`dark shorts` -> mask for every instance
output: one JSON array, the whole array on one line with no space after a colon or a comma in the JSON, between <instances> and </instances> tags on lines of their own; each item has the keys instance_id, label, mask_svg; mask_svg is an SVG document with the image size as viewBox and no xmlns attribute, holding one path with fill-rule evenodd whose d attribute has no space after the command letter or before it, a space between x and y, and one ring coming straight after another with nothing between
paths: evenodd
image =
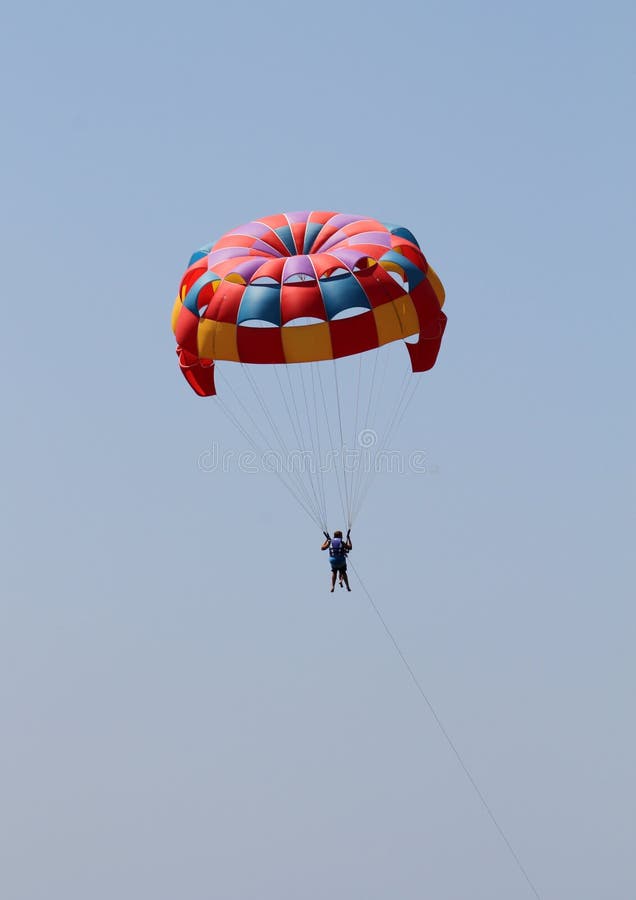
<instances>
[{"instance_id":1,"label":"dark shorts","mask_svg":"<svg viewBox=\"0 0 636 900\"><path fill-rule=\"evenodd\" d=\"M332 571L346 571L347 569L346 559L342 558L334 558L330 559L330 563Z\"/></svg>"}]
</instances>

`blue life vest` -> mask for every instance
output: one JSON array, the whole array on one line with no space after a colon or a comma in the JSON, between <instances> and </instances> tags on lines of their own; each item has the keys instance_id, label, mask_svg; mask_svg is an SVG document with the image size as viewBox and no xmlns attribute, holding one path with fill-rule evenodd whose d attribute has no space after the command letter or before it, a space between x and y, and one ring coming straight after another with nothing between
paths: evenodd
<instances>
[{"instance_id":1,"label":"blue life vest","mask_svg":"<svg viewBox=\"0 0 636 900\"><path fill-rule=\"evenodd\" d=\"M346 558L347 552L344 541L340 538L332 538L329 550L329 554L331 559L343 560Z\"/></svg>"}]
</instances>

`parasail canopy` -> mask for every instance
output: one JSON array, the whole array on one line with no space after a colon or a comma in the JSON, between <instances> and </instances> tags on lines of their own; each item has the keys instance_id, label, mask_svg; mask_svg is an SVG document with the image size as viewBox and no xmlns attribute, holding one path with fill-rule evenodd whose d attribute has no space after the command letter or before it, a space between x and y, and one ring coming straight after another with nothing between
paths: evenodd
<instances>
[{"instance_id":1,"label":"parasail canopy","mask_svg":"<svg viewBox=\"0 0 636 900\"><path fill-rule=\"evenodd\" d=\"M214 243L195 252L182 279L172 318L181 370L196 392L206 397L215 394L214 360L264 364L290 364L336 359L375 349L391 342L419 334L419 341L408 345L413 372L429 370L436 360L446 322L443 287L410 230L361 216L318 211L273 215L235 228Z\"/></svg>"},{"instance_id":2,"label":"parasail canopy","mask_svg":"<svg viewBox=\"0 0 636 900\"><path fill-rule=\"evenodd\" d=\"M363 216L321 211L305 211L268 216L241 226L194 253L183 276L171 316L180 369L198 396L217 395L217 376L222 377L216 402L257 453L277 453L279 479L316 523L326 531L337 495L345 524L350 527L377 472L377 460L387 450L392 434L404 417L416 388L411 373L429 370L436 362L446 322L443 287L410 230ZM400 349L405 342L408 356Z\"/></svg>"}]
</instances>

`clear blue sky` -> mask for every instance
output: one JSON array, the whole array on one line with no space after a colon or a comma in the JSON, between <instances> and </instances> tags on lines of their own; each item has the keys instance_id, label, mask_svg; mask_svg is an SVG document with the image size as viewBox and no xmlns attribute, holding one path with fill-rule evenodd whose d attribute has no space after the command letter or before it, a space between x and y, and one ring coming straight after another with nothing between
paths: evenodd
<instances>
[{"instance_id":1,"label":"clear blue sky","mask_svg":"<svg viewBox=\"0 0 636 900\"><path fill-rule=\"evenodd\" d=\"M358 584L346 599L328 594L319 535L270 477L201 472L196 459L212 440L237 441L208 402L194 397L178 372L168 317L179 279L191 251L245 220L289 209L333 208L402 223L414 231L446 286L449 327L438 365L423 386L399 438L403 447L424 447L438 474L380 479L356 531L356 566L545 900L631 900L635 895L634 576L634 7L626 3L236 3L14 4L1 12L2 105L3 471L0 630L0 894L8 900L325 900L521 900L531 895L415 690ZM399 543L387 565L386 538Z\"/></svg>"}]
</instances>

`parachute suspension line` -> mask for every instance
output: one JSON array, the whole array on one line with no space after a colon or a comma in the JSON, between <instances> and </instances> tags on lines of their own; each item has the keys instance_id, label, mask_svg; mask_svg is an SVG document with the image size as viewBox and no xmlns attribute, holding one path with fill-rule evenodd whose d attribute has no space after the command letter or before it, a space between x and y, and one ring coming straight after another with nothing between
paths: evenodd
<instances>
[{"instance_id":1,"label":"parachute suspension line","mask_svg":"<svg viewBox=\"0 0 636 900\"><path fill-rule=\"evenodd\" d=\"M281 464L288 476L293 475L298 486L305 496L307 500L311 500L305 483L300 472L296 471L288 446L267 406L266 402L252 374L246 366L242 364L243 369L257 399L279 444L280 450L282 455ZM314 503L319 519L324 519L324 512L321 506L319 498L314 491ZM313 483L310 476L310 484L313 489Z\"/></svg>"},{"instance_id":2,"label":"parachute suspension line","mask_svg":"<svg viewBox=\"0 0 636 900\"><path fill-rule=\"evenodd\" d=\"M317 392L315 383L316 379L316 370L318 363L312 362L310 367L312 392L314 421L316 425L317 451L317 456L314 464L317 476L318 486L322 500L322 507L325 513L325 519L327 512L327 506L321 442L320 437L320 421L318 413ZM324 531L328 531L328 527L325 527Z\"/></svg>"},{"instance_id":3,"label":"parachute suspension line","mask_svg":"<svg viewBox=\"0 0 636 900\"><path fill-rule=\"evenodd\" d=\"M352 524L351 515L351 504L349 494L349 488L347 482L347 477L342 419L341 402L338 374L335 359L333 359L333 369L336 393L340 442L340 450L346 507L346 514L347 528L351 528Z\"/></svg>"},{"instance_id":4,"label":"parachute suspension line","mask_svg":"<svg viewBox=\"0 0 636 900\"><path fill-rule=\"evenodd\" d=\"M299 449L301 448L302 441L288 402L287 397L278 372L278 365L274 365L273 368L279 387L282 398L291 423L295 439ZM293 399L293 393L290 385L290 393ZM297 411L296 412L296 419L298 418Z\"/></svg>"},{"instance_id":5,"label":"parachute suspension line","mask_svg":"<svg viewBox=\"0 0 636 900\"><path fill-rule=\"evenodd\" d=\"M251 435L242 425L236 416L232 413L221 399L217 396L217 402L222 412L231 423L242 435L257 454L262 455L263 449L254 440ZM275 473L285 488L306 513L313 522L318 522L315 511L308 507L301 497L285 480L276 469Z\"/></svg>"},{"instance_id":6,"label":"parachute suspension line","mask_svg":"<svg viewBox=\"0 0 636 900\"><path fill-rule=\"evenodd\" d=\"M420 384L420 379L411 372L408 367L403 383L398 403L390 420L383 437L378 446L375 454L374 463L371 467L362 491L357 500L358 505L356 515L366 499L380 467L382 457L388 449L391 441L403 420L413 398Z\"/></svg>"},{"instance_id":7,"label":"parachute suspension line","mask_svg":"<svg viewBox=\"0 0 636 900\"><path fill-rule=\"evenodd\" d=\"M384 351L383 368L380 377L379 389L375 393L374 404L371 409L370 416L371 421L380 423L379 409L380 407L380 401L385 385L390 349L385 346ZM378 455L384 451L376 445L374 457L374 468L367 473L367 479L369 484L373 483L375 472L375 467L378 463ZM409 372L409 378L413 376ZM378 442L380 444L380 435Z\"/></svg>"},{"instance_id":8,"label":"parachute suspension line","mask_svg":"<svg viewBox=\"0 0 636 900\"><path fill-rule=\"evenodd\" d=\"M365 418L364 427L371 427L372 423L370 418L370 414L372 399L374 395L374 388L376 376L379 355L379 351L373 354L374 360L371 381L369 391L366 411Z\"/></svg>"},{"instance_id":9,"label":"parachute suspension line","mask_svg":"<svg viewBox=\"0 0 636 900\"><path fill-rule=\"evenodd\" d=\"M229 410L225 404L221 401L219 405L223 413L228 419L239 431L252 447L256 453L262 455L263 451L261 447L252 439L249 433L242 426L239 421ZM316 516L315 512L306 505L300 496L280 475L277 471L275 473L283 485L294 499L307 514L313 522L317 522Z\"/></svg>"},{"instance_id":10,"label":"parachute suspension line","mask_svg":"<svg viewBox=\"0 0 636 900\"><path fill-rule=\"evenodd\" d=\"M378 413L380 404L380 400L383 394L386 381L387 372L390 348L386 345L378 351L382 356L382 370L379 376L379 385L378 389L374 394L372 406L369 415L370 423L378 422Z\"/></svg>"},{"instance_id":11,"label":"parachute suspension line","mask_svg":"<svg viewBox=\"0 0 636 900\"><path fill-rule=\"evenodd\" d=\"M273 449L269 440L258 423L246 407L234 388L228 380L227 381L219 370L218 374L221 381L233 395L239 405L254 428L260 436L268 450ZM217 394L221 407L230 415L229 411L221 399ZM239 422L238 418L234 417L237 423Z\"/></svg>"},{"instance_id":12,"label":"parachute suspension line","mask_svg":"<svg viewBox=\"0 0 636 900\"><path fill-rule=\"evenodd\" d=\"M378 433L380 426L377 421L372 421L370 412L372 399L371 382L375 382L375 366L371 378L365 379L369 384L369 389L365 401L365 408L366 424L361 422L362 429L358 436L359 463L354 485L353 508L353 513L356 518L358 514L358 497L372 470L378 442L380 437Z\"/></svg>"},{"instance_id":13,"label":"parachute suspension line","mask_svg":"<svg viewBox=\"0 0 636 900\"><path fill-rule=\"evenodd\" d=\"M336 399L336 411L338 415L338 421L334 423L334 437L332 441L334 456L334 465L336 472L341 468L343 497L342 502L342 516L349 529L351 525L351 505L349 497L350 492L347 480L347 472L345 456L344 430L342 424L342 403L340 395L340 379L338 375L338 366L335 359L332 361L334 384Z\"/></svg>"},{"instance_id":14,"label":"parachute suspension line","mask_svg":"<svg viewBox=\"0 0 636 900\"><path fill-rule=\"evenodd\" d=\"M318 369L318 378L322 396L325 419L331 452L331 458L329 461L329 466L333 463L340 502L342 509L343 518L347 519L347 511L340 479L340 474L337 462L337 450L332 433L328 407L326 399L326 395L322 379L320 367ZM326 531L330 530L327 527Z\"/></svg>"},{"instance_id":15,"label":"parachute suspension line","mask_svg":"<svg viewBox=\"0 0 636 900\"><path fill-rule=\"evenodd\" d=\"M317 443L312 424L312 418L307 389L303 372L303 364L299 364L299 372L305 408L305 412L307 421L307 427L311 444L311 455L312 461L310 467L310 482L314 493L317 497L317 492L312 472L313 464L317 456ZM323 521L323 530L328 531L326 509L322 508L321 513ZM317 432L319 422L315 422L315 427Z\"/></svg>"},{"instance_id":16,"label":"parachute suspension line","mask_svg":"<svg viewBox=\"0 0 636 900\"><path fill-rule=\"evenodd\" d=\"M407 671L416 688L426 705L448 746L454 755L480 802L507 848L518 869L537 900L541 900L541 896L529 876L518 855L494 814L482 791L479 787L432 703L399 645L382 614L372 597L353 562L349 559L349 564L353 570L368 600L380 623Z\"/></svg>"},{"instance_id":17,"label":"parachute suspension line","mask_svg":"<svg viewBox=\"0 0 636 900\"><path fill-rule=\"evenodd\" d=\"M285 471L289 481L285 479L279 469L276 469L282 482L290 485L291 489L299 502L301 497L312 510L312 518L319 523L321 518L318 504L312 501L301 479L297 477L294 485L294 479L289 477L289 472ZM266 449L276 455L276 450L271 441L258 424L227 379L224 381L249 419L260 435L265 444ZM275 437L277 430L267 407L244 364L240 363L247 382L253 391L264 415ZM278 451L285 454L284 442L279 436L279 444L283 447Z\"/></svg>"},{"instance_id":18,"label":"parachute suspension line","mask_svg":"<svg viewBox=\"0 0 636 900\"><path fill-rule=\"evenodd\" d=\"M409 386L412 373L407 366L397 396L397 401L393 408L393 413L390 417L387 425L383 426L379 434L375 434L375 444L370 447L367 455L364 460L364 465L360 465L360 474L356 487L356 494L354 500L354 517L358 516L363 502L376 475L381 464L383 454L388 446L391 435L391 425L395 421L406 392Z\"/></svg>"},{"instance_id":19,"label":"parachute suspension line","mask_svg":"<svg viewBox=\"0 0 636 900\"><path fill-rule=\"evenodd\" d=\"M382 458L389 448L392 440L402 422L414 396L418 390L421 380L418 376L413 374L409 366L406 371L398 402L382 439L378 445L373 466L370 472L358 501L358 510L361 508L373 484L380 467Z\"/></svg>"},{"instance_id":20,"label":"parachute suspension line","mask_svg":"<svg viewBox=\"0 0 636 900\"><path fill-rule=\"evenodd\" d=\"M359 411L360 391L362 370L363 354L358 354L358 364L357 379L356 394L354 420L351 448L357 448L358 442L358 419Z\"/></svg>"},{"instance_id":21,"label":"parachute suspension line","mask_svg":"<svg viewBox=\"0 0 636 900\"><path fill-rule=\"evenodd\" d=\"M312 417L305 399L305 416L300 413L296 398L297 386L292 384L292 378L288 371L287 376L291 403L286 403L286 407L294 433L298 450L295 456L290 457L290 464L293 468L297 464L297 477L305 483L311 493L320 512L321 530L325 530L327 521L325 491L321 482L322 474L315 469L316 444L314 432L312 428ZM294 415L290 414L292 404ZM305 386L303 381L303 392L305 392Z\"/></svg>"},{"instance_id":22,"label":"parachute suspension line","mask_svg":"<svg viewBox=\"0 0 636 900\"><path fill-rule=\"evenodd\" d=\"M377 443L379 436L377 432L379 399L384 386L389 356L389 349L386 345L378 349L375 356L371 381L366 406L366 419L360 423L363 430L359 432L356 424L354 442L357 464L353 472L352 483L352 518L357 518L358 512L356 499L360 492L362 484L369 475L373 455L372 444L368 448L366 444L368 439ZM383 368L378 390L373 390L377 380L378 358L382 354ZM359 360L362 365L362 353Z\"/></svg>"},{"instance_id":23,"label":"parachute suspension line","mask_svg":"<svg viewBox=\"0 0 636 900\"><path fill-rule=\"evenodd\" d=\"M283 452L287 451L286 443L278 428L271 414L263 396L253 376L248 367L245 363L241 363L241 368L265 417L271 429L273 434Z\"/></svg>"},{"instance_id":24,"label":"parachute suspension line","mask_svg":"<svg viewBox=\"0 0 636 900\"><path fill-rule=\"evenodd\" d=\"M354 499L358 488L358 483L361 477L361 471L362 467L360 457L360 446L359 415L363 360L366 354L361 353L358 357L358 364L354 424L351 446L355 454L357 463L352 476L352 519L355 515L355 503Z\"/></svg>"},{"instance_id":25,"label":"parachute suspension line","mask_svg":"<svg viewBox=\"0 0 636 900\"><path fill-rule=\"evenodd\" d=\"M296 400L296 392L293 386L290 370L291 366L284 366L288 383L290 396L293 406L298 429L297 437L298 447L301 452L303 447L305 446L304 431L301 420L300 414ZM322 521L321 526L322 530L326 530L326 510L322 509L321 514ZM309 476L310 484L315 495L312 476L310 471Z\"/></svg>"},{"instance_id":26,"label":"parachute suspension line","mask_svg":"<svg viewBox=\"0 0 636 900\"><path fill-rule=\"evenodd\" d=\"M366 436L363 442L361 433L358 443L362 443L361 450L366 450L366 439L377 442L377 434L374 427L375 424L371 418L370 413L376 377L379 353L379 351L373 354L374 358L371 379L369 386L366 408L365 417L361 424ZM372 443L365 457L364 461L360 460L357 469L356 489L359 490L360 481L365 478L365 466L369 465L373 456Z\"/></svg>"},{"instance_id":27,"label":"parachute suspension line","mask_svg":"<svg viewBox=\"0 0 636 900\"><path fill-rule=\"evenodd\" d=\"M280 481L284 484L297 501L308 513L314 521L319 522L320 518L318 510L311 500L303 484L295 486L291 479L286 479L280 469L276 468L275 472ZM271 442L245 405L229 381L219 372L222 382L228 388L262 440L267 451L276 453ZM257 452L263 454L263 449L258 446L249 433L241 424L236 416L230 412L226 405L221 402L222 407L232 422L233 419L237 426L247 438Z\"/></svg>"},{"instance_id":28,"label":"parachute suspension line","mask_svg":"<svg viewBox=\"0 0 636 900\"><path fill-rule=\"evenodd\" d=\"M274 371L284 403L292 428L299 452L302 453L303 441L300 419L288 367L286 367L288 378L291 398L295 413L295 418L292 413L278 370L278 366L274 365ZM320 523L322 529L326 531L326 503L323 485L322 495L321 516L322 521ZM289 463L293 466L293 462L290 458ZM311 483L311 470L309 476Z\"/></svg>"}]
</instances>

